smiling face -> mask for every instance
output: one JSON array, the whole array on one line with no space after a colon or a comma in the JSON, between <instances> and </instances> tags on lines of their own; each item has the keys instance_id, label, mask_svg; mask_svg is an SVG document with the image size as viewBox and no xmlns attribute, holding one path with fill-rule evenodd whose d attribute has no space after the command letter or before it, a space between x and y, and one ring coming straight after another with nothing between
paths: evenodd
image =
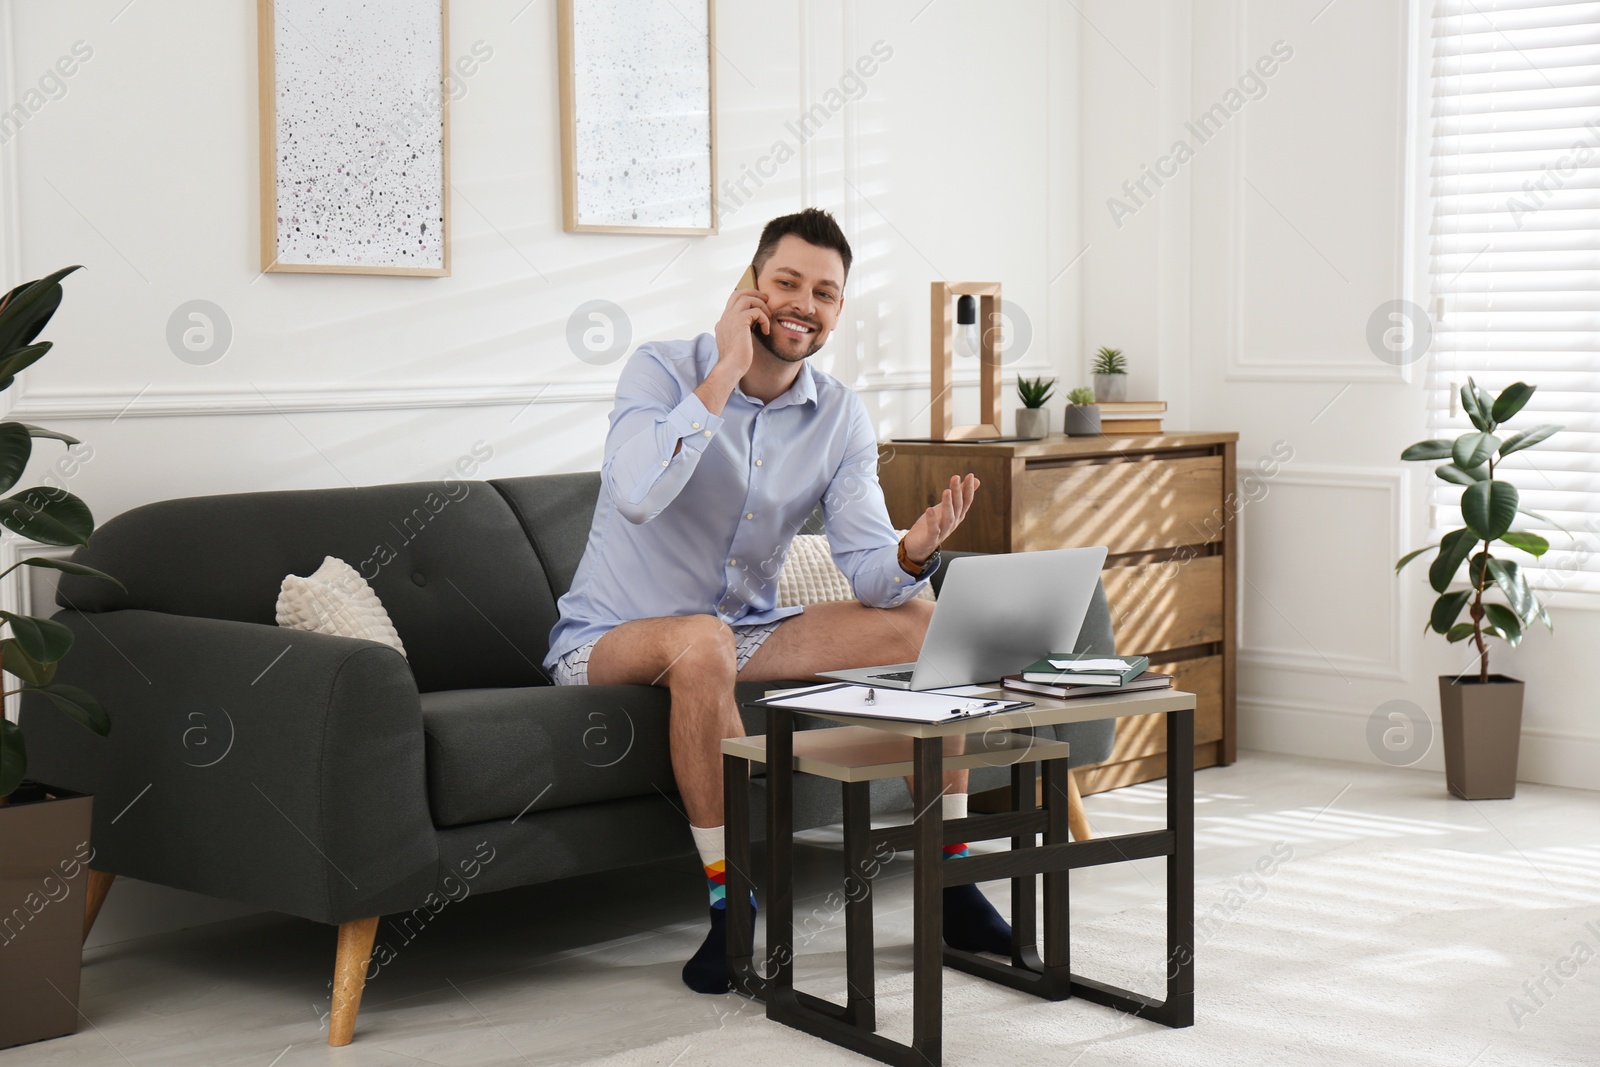
<instances>
[{"instance_id":1,"label":"smiling face","mask_svg":"<svg viewBox=\"0 0 1600 1067\"><path fill-rule=\"evenodd\" d=\"M755 287L765 295L771 320L771 335L763 333L759 325L752 327L752 335L758 347L786 362L800 362L820 349L837 324L842 307L845 270L842 258L836 250L813 245L794 234L785 235L759 270Z\"/></svg>"}]
</instances>

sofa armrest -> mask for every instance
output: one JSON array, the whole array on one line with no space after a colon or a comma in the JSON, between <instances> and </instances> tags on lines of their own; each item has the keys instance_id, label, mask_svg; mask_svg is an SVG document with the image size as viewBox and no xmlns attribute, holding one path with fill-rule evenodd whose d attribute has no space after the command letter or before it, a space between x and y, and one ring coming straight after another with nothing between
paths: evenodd
<instances>
[{"instance_id":1,"label":"sofa armrest","mask_svg":"<svg viewBox=\"0 0 1600 1067\"><path fill-rule=\"evenodd\" d=\"M94 794L94 868L334 924L411 907L434 886L438 852L427 803L422 722L417 687L403 655L382 644L257 624L128 609L93 613L65 610L53 617L73 630L76 641L56 677L98 696L113 721L109 737L98 737L53 710L42 696L24 695L22 712L33 780Z\"/></svg>"}]
</instances>

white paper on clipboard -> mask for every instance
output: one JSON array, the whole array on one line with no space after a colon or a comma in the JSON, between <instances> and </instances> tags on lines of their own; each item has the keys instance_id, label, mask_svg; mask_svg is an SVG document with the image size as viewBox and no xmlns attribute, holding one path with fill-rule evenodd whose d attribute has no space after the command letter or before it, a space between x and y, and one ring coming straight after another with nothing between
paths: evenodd
<instances>
[{"instance_id":1,"label":"white paper on clipboard","mask_svg":"<svg viewBox=\"0 0 1600 1067\"><path fill-rule=\"evenodd\" d=\"M1031 706L1032 702L1024 700L984 700L945 694L878 688L842 683L830 689L810 689L799 693L775 695L756 702L762 705L893 720L934 723ZM872 703L867 702L868 692L875 694Z\"/></svg>"}]
</instances>

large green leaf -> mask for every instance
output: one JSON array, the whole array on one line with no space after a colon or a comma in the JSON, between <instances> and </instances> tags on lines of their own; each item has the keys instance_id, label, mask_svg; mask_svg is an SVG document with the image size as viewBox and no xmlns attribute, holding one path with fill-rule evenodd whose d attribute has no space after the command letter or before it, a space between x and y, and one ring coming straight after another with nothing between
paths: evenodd
<instances>
[{"instance_id":1,"label":"large green leaf","mask_svg":"<svg viewBox=\"0 0 1600 1067\"><path fill-rule=\"evenodd\" d=\"M1397 573L1409 563L1422 554L1439 547L1438 545L1432 545L1412 551L1406 554L1399 560L1395 566L1395 572Z\"/></svg>"},{"instance_id":2,"label":"large green leaf","mask_svg":"<svg viewBox=\"0 0 1600 1067\"><path fill-rule=\"evenodd\" d=\"M1529 429L1510 436L1501 443L1499 453L1502 458L1541 442L1565 428L1555 424L1540 424Z\"/></svg>"},{"instance_id":3,"label":"large green leaf","mask_svg":"<svg viewBox=\"0 0 1600 1067\"><path fill-rule=\"evenodd\" d=\"M1539 615L1541 608L1515 562L1502 560L1491 560L1488 565L1498 587L1523 625L1528 627Z\"/></svg>"},{"instance_id":4,"label":"large green leaf","mask_svg":"<svg viewBox=\"0 0 1600 1067\"><path fill-rule=\"evenodd\" d=\"M1446 482L1467 486L1486 479L1488 475L1488 468L1486 464L1475 467L1470 470L1462 470L1452 462L1435 468L1436 475Z\"/></svg>"},{"instance_id":5,"label":"large green leaf","mask_svg":"<svg viewBox=\"0 0 1600 1067\"><path fill-rule=\"evenodd\" d=\"M1542 556L1549 548L1549 542L1543 537L1534 533L1522 531L1509 531L1501 536L1501 540L1536 557Z\"/></svg>"},{"instance_id":6,"label":"large green leaf","mask_svg":"<svg viewBox=\"0 0 1600 1067\"><path fill-rule=\"evenodd\" d=\"M30 424L22 423L33 438L46 438L60 440L70 445L81 443L79 439L71 435Z\"/></svg>"},{"instance_id":7,"label":"large green leaf","mask_svg":"<svg viewBox=\"0 0 1600 1067\"><path fill-rule=\"evenodd\" d=\"M1463 409L1478 431L1487 432L1493 429L1488 410L1481 405L1475 385L1470 377L1467 383L1460 388L1460 398Z\"/></svg>"},{"instance_id":8,"label":"large green leaf","mask_svg":"<svg viewBox=\"0 0 1600 1067\"><path fill-rule=\"evenodd\" d=\"M1506 422L1521 410L1535 390L1535 387L1519 381L1507 386L1494 401L1491 410L1491 416L1498 423Z\"/></svg>"},{"instance_id":9,"label":"large green leaf","mask_svg":"<svg viewBox=\"0 0 1600 1067\"><path fill-rule=\"evenodd\" d=\"M1510 482L1497 481L1477 482L1463 490L1460 504L1464 521L1480 540L1495 540L1509 530L1518 510L1518 492Z\"/></svg>"},{"instance_id":10,"label":"large green leaf","mask_svg":"<svg viewBox=\"0 0 1600 1067\"><path fill-rule=\"evenodd\" d=\"M45 686L25 687L22 692L36 692L48 697L58 709L96 734L104 736L110 732L111 724L108 714L96 698L79 687L57 683Z\"/></svg>"},{"instance_id":11,"label":"large green leaf","mask_svg":"<svg viewBox=\"0 0 1600 1067\"><path fill-rule=\"evenodd\" d=\"M14 674L26 683L34 685L46 685L52 681L57 667L56 663L42 663L32 658L14 637L0 640L0 657L3 657L4 669Z\"/></svg>"},{"instance_id":12,"label":"large green leaf","mask_svg":"<svg viewBox=\"0 0 1600 1067\"><path fill-rule=\"evenodd\" d=\"M0 355L7 355L17 348L30 344L39 334L59 306L62 298L61 280L82 266L74 265L55 272L41 279L18 287L8 294L0 311Z\"/></svg>"},{"instance_id":13,"label":"large green leaf","mask_svg":"<svg viewBox=\"0 0 1600 1067\"><path fill-rule=\"evenodd\" d=\"M0 716L0 797L6 797L20 785L26 770L26 756L22 732L20 726Z\"/></svg>"},{"instance_id":14,"label":"large green leaf","mask_svg":"<svg viewBox=\"0 0 1600 1067\"><path fill-rule=\"evenodd\" d=\"M93 517L87 505L73 494L58 490L36 487L20 494L0 499L0 525L41 543L60 546L87 545L93 530Z\"/></svg>"},{"instance_id":15,"label":"large green leaf","mask_svg":"<svg viewBox=\"0 0 1600 1067\"><path fill-rule=\"evenodd\" d=\"M1430 616L1430 625L1435 632L1442 634L1447 633L1473 595L1472 589L1444 593L1435 601Z\"/></svg>"},{"instance_id":16,"label":"large green leaf","mask_svg":"<svg viewBox=\"0 0 1600 1067\"><path fill-rule=\"evenodd\" d=\"M8 491L21 476L32 454L32 438L23 424L12 422L0 423L0 493Z\"/></svg>"},{"instance_id":17,"label":"large green leaf","mask_svg":"<svg viewBox=\"0 0 1600 1067\"><path fill-rule=\"evenodd\" d=\"M1493 558L1487 551L1479 551L1470 558L1468 565L1468 580L1474 589L1487 588L1492 581L1492 575L1486 574L1487 563Z\"/></svg>"},{"instance_id":18,"label":"large green leaf","mask_svg":"<svg viewBox=\"0 0 1600 1067\"><path fill-rule=\"evenodd\" d=\"M1451 643L1456 643L1473 636L1476 628L1470 623L1458 623L1452 626L1446 635L1446 640Z\"/></svg>"},{"instance_id":19,"label":"large green leaf","mask_svg":"<svg viewBox=\"0 0 1600 1067\"><path fill-rule=\"evenodd\" d=\"M1470 530L1463 528L1446 534L1441 538L1439 555L1429 567L1429 583L1436 593L1444 593L1454 579L1462 563L1467 557L1477 540Z\"/></svg>"},{"instance_id":20,"label":"large green leaf","mask_svg":"<svg viewBox=\"0 0 1600 1067\"><path fill-rule=\"evenodd\" d=\"M1454 464L1458 467L1467 470L1483 465L1494 455L1500 444L1499 439L1490 433L1469 433L1457 438L1452 447L1452 456Z\"/></svg>"},{"instance_id":21,"label":"large green leaf","mask_svg":"<svg viewBox=\"0 0 1600 1067\"><path fill-rule=\"evenodd\" d=\"M0 359L0 380L8 380L44 357L53 347L53 342L41 342L14 350Z\"/></svg>"},{"instance_id":22,"label":"large green leaf","mask_svg":"<svg viewBox=\"0 0 1600 1067\"><path fill-rule=\"evenodd\" d=\"M1416 443L1406 448L1402 453L1400 458L1407 461L1451 458L1453 441L1445 439L1431 439Z\"/></svg>"},{"instance_id":23,"label":"large green leaf","mask_svg":"<svg viewBox=\"0 0 1600 1067\"><path fill-rule=\"evenodd\" d=\"M0 618L11 625L12 634L30 657L41 663L52 663L61 659L72 646L74 638L73 631L61 623L53 620L0 611Z\"/></svg>"},{"instance_id":24,"label":"large green leaf","mask_svg":"<svg viewBox=\"0 0 1600 1067\"><path fill-rule=\"evenodd\" d=\"M1523 635L1523 629L1520 621L1511 609L1496 603L1486 603L1484 606L1487 622L1491 624L1499 636L1506 640L1511 646L1519 645Z\"/></svg>"},{"instance_id":25,"label":"large green leaf","mask_svg":"<svg viewBox=\"0 0 1600 1067\"><path fill-rule=\"evenodd\" d=\"M113 582L126 592L126 586L115 577L91 567L66 560L62 560L43 557L26 557L13 566L30 566L57 570L66 573L82 576L99 578Z\"/></svg>"}]
</instances>

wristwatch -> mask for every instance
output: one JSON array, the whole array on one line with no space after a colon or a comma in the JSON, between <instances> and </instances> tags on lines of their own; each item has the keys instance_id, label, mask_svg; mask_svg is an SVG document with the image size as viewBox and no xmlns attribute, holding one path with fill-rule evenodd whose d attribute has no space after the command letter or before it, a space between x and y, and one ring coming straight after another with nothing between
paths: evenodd
<instances>
[{"instance_id":1,"label":"wristwatch","mask_svg":"<svg viewBox=\"0 0 1600 1067\"><path fill-rule=\"evenodd\" d=\"M902 569L919 579L924 575L931 572L940 561L940 551L937 546L931 556L920 564L911 561L907 554L903 537L898 545L897 554L898 561Z\"/></svg>"}]
</instances>

